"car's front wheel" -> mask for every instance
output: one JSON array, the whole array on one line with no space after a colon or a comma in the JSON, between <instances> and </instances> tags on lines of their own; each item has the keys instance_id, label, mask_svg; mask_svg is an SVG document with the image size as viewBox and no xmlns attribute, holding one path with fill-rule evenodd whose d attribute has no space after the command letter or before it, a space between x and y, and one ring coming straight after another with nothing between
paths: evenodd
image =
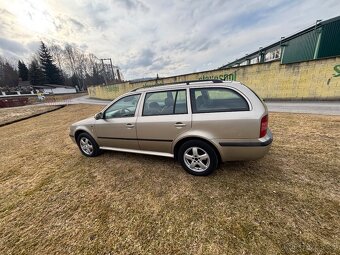
<instances>
[{"instance_id":1,"label":"car's front wheel","mask_svg":"<svg viewBox=\"0 0 340 255\"><path fill-rule=\"evenodd\" d=\"M100 150L98 145L96 142L89 134L85 133L81 133L77 138L77 143L79 148L83 155L90 157L94 157L100 154L101 150Z\"/></svg>"},{"instance_id":2,"label":"car's front wheel","mask_svg":"<svg viewBox=\"0 0 340 255\"><path fill-rule=\"evenodd\" d=\"M218 157L215 151L212 146L205 142L200 140L191 140L184 143L180 148L178 154L178 158L183 168L189 173L194 175L203 176L211 174L218 166Z\"/></svg>"}]
</instances>

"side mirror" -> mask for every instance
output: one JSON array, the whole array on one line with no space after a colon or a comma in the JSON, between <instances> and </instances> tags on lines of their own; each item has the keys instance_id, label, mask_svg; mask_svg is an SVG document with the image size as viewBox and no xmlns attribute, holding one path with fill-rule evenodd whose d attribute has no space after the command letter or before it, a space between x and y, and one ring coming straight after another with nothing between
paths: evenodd
<instances>
[{"instance_id":1,"label":"side mirror","mask_svg":"<svg viewBox=\"0 0 340 255\"><path fill-rule=\"evenodd\" d=\"M95 114L94 118L97 120L102 119L103 119L103 112L98 112L100 113Z\"/></svg>"}]
</instances>

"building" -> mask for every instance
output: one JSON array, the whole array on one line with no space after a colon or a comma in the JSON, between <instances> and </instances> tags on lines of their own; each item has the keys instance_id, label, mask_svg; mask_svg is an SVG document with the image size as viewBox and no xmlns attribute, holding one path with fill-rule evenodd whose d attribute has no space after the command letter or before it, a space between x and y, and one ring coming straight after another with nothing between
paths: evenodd
<instances>
[{"instance_id":1,"label":"building","mask_svg":"<svg viewBox=\"0 0 340 255\"><path fill-rule=\"evenodd\" d=\"M43 93L44 94L64 94L77 93L76 88L69 86L60 85L50 84L45 84L43 85L34 85L33 88Z\"/></svg>"},{"instance_id":2,"label":"building","mask_svg":"<svg viewBox=\"0 0 340 255\"><path fill-rule=\"evenodd\" d=\"M246 55L245 57L240 58L221 67L221 69L232 67L242 66L273 61L280 60L282 64L287 64L307 61L315 59L321 59L340 55L340 16L324 21L319 20L312 26L288 37L282 37L281 40L266 47L261 47L256 51Z\"/></svg>"}]
</instances>

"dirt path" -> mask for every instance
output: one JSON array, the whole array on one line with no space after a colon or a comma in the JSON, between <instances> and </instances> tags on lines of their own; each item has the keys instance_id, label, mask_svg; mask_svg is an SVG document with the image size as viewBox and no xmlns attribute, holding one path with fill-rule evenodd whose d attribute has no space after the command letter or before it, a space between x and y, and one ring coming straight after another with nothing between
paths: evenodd
<instances>
[{"instance_id":1,"label":"dirt path","mask_svg":"<svg viewBox=\"0 0 340 255\"><path fill-rule=\"evenodd\" d=\"M35 106L30 105L30 106L15 107L7 108L0 108L0 125L3 125L9 123L35 115L50 111L54 109L60 108L57 106L43 106L33 105Z\"/></svg>"}]
</instances>

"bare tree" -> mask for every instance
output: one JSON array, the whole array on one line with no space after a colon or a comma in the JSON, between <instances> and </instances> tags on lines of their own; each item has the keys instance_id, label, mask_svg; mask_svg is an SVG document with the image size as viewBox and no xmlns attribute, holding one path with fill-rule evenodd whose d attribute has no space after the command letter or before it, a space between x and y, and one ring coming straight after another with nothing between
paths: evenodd
<instances>
[{"instance_id":1,"label":"bare tree","mask_svg":"<svg viewBox=\"0 0 340 255\"><path fill-rule=\"evenodd\" d=\"M97 84L103 80L103 79L98 78L99 72L98 68L100 61L95 55L91 53L87 53L69 44L65 46L64 53L64 57L66 65L65 68L69 70L69 76L74 76L76 79L78 84L81 89L86 89L88 85L92 85ZM93 77L96 76L96 78Z\"/></svg>"},{"instance_id":2,"label":"bare tree","mask_svg":"<svg viewBox=\"0 0 340 255\"><path fill-rule=\"evenodd\" d=\"M75 76L78 82L78 85L81 86L82 82L81 84L80 76L78 72L76 56L74 55L76 55L75 51L76 51L71 45L67 44L65 47L64 54L66 62L68 66L71 71L73 76ZM82 90L82 87L81 88Z\"/></svg>"},{"instance_id":3,"label":"bare tree","mask_svg":"<svg viewBox=\"0 0 340 255\"><path fill-rule=\"evenodd\" d=\"M63 63L63 50L59 45L53 44L49 47L49 49L51 54L53 58L56 62L60 70L64 69L63 68L62 61Z\"/></svg>"}]
</instances>

